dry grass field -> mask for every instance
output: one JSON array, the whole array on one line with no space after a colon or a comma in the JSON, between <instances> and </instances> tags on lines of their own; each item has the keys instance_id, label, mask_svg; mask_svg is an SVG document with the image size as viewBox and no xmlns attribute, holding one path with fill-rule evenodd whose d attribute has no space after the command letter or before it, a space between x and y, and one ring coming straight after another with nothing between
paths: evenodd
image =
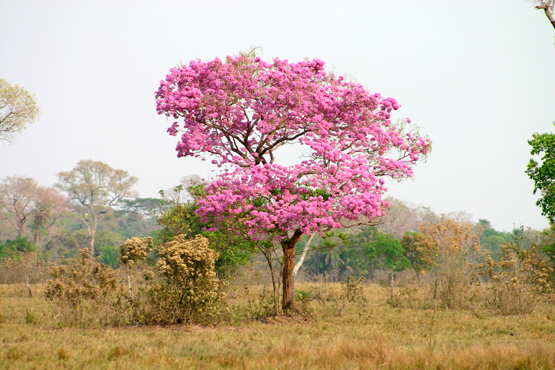
<instances>
[{"instance_id":1,"label":"dry grass field","mask_svg":"<svg viewBox=\"0 0 555 370\"><path fill-rule=\"evenodd\" d=\"M53 309L40 293L43 287L34 285L34 298L30 298L24 285L0 286L1 317L0 330L0 369L247 369L555 369L555 308L547 303L540 304L530 315L502 316L474 310L453 310L392 307L386 303L389 292L378 285L364 285L360 299L353 303L342 297L331 301L306 299L304 314L253 319L252 312L258 309L261 290L259 286L231 291L229 301L235 318L214 326L179 325L164 327L145 326L88 328L60 327L53 318ZM330 293L344 288L338 284L322 283L317 287L307 284L295 286L298 290L325 289Z\"/></svg>"}]
</instances>

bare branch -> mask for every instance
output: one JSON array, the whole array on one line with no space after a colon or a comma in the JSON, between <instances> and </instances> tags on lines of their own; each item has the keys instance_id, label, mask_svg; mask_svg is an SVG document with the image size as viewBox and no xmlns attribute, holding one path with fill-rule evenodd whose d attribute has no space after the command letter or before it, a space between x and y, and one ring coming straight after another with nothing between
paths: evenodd
<instances>
[{"instance_id":1,"label":"bare branch","mask_svg":"<svg viewBox=\"0 0 555 370\"><path fill-rule=\"evenodd\" d=\"M555 18L554 14L555 8L555 0L541 0L539 1L534 1L534 3L539 5L534 6L536 9L543 10L546 16L549 20L552 26L555 28Z\"/></svg>"}]
</instances>

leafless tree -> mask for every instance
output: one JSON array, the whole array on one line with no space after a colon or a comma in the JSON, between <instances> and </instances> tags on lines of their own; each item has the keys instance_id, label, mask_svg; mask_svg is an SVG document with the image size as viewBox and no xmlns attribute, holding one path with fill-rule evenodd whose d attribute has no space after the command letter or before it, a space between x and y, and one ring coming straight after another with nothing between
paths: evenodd
<instances>
[{"instance_id":1,"label":"leafless tree","mask_svg":"<svg viewBox=\"0 0 555 370\"><path fill-rule=\"evenodd\" d=\"M14 176L8 177L0 184L0 209L8 215L7 220L17 232L18 237L22 235L25 225L31 218L35 209L36 195L40 187L34 179L21 176Z\"/></svg>"}]
</instances>

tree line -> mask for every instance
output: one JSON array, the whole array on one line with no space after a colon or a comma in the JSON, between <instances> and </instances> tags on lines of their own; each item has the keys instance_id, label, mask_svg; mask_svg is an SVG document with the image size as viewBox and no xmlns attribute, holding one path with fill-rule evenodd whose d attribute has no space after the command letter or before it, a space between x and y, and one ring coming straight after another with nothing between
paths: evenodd
<instances>
[{"instance_id":1,"label":"tree line","mask_svg":"<svg viewBox=\"0 0 555 370\"><path fill-rule=\"evenodd\" d=\"M22 253L37 252L40 258L49 261L61 261L77 257L81 248L88 247L92 255L104 263L115 267L119 266L118 248L124 241L133 237L155 237L158 243L168 242L181 233L190 239L200 235L210 238L211 246L221 254L216 264L221 274L228 273L255 256L256 244L248 239L222 228L218 230L206 230L208 226L196 211L205 185L198 175L187 176L177 186L160 192L160 198L139 198L133 188L138 179L121 170L115 170L105 163L84 159L73 170L58 173L59 182L53 187L40 186L34 179L19 176L7 177L0 184L0 257L7 258ZM442 217L426 207L411 205L389 197L389 211L372 226L362 225L341 231L335 230L301 240L296 246L296 254L301 256L304 250L307 255L296 269L306 276L328 276L332 279L343 280L350 276L363 276L377 282L377 273L385 271L392 274L404 270L413 269L417 277L431 265L415 251L414 242L418 239L420 227L424 224L433 224ZM511 242L521 231L496 231L487 220L481 219L473 227L481 246L496 258L501 245ZM547 253L553 254L550 242L551 231L527 230L528 239L543 242ZM469 214L458 212L446 216L470 225Z\"/></svg>"}]
</instances>

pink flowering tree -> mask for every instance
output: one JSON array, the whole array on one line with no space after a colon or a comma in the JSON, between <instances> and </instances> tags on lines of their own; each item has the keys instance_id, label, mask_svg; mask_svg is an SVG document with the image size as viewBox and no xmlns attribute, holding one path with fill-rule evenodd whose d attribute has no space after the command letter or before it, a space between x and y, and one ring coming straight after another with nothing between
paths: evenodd
<instances>
[{"instance_id":1,"label":"pink flowering tree","mask_svg":"<svg viewBox=\"0 0 555 370\"><path fill-rule=\"evenodd\" d=\"M291 308L294 301L293 276L296 243L306 234L322 233L330 229L371 222L375 218L383 215L389 204L383 200L385 177L399 180L412 176L412 168L431 148L430 140L405 130L410 126L409 118L394 126L390 120L390 113L400 107L395 99L368 92L362 85L345 81L343 77L324 71L324 61L316 59L294 63L277 59L268 63L251 54L205 62L193 59L188 66L172 68L156 93L158 113L175 119L168 131L170 135L178 136L177 157L210 157L213 164L223 168L221 176L206 187L205 196L198 200L198 212L205 221L232 226L235 231L243 233L253 240L279 243L283 251L283 309ZM304 150L297 164L285 165L278 163L285 153L284 146L293 144Z\"/></svg>"}]
</instances>

